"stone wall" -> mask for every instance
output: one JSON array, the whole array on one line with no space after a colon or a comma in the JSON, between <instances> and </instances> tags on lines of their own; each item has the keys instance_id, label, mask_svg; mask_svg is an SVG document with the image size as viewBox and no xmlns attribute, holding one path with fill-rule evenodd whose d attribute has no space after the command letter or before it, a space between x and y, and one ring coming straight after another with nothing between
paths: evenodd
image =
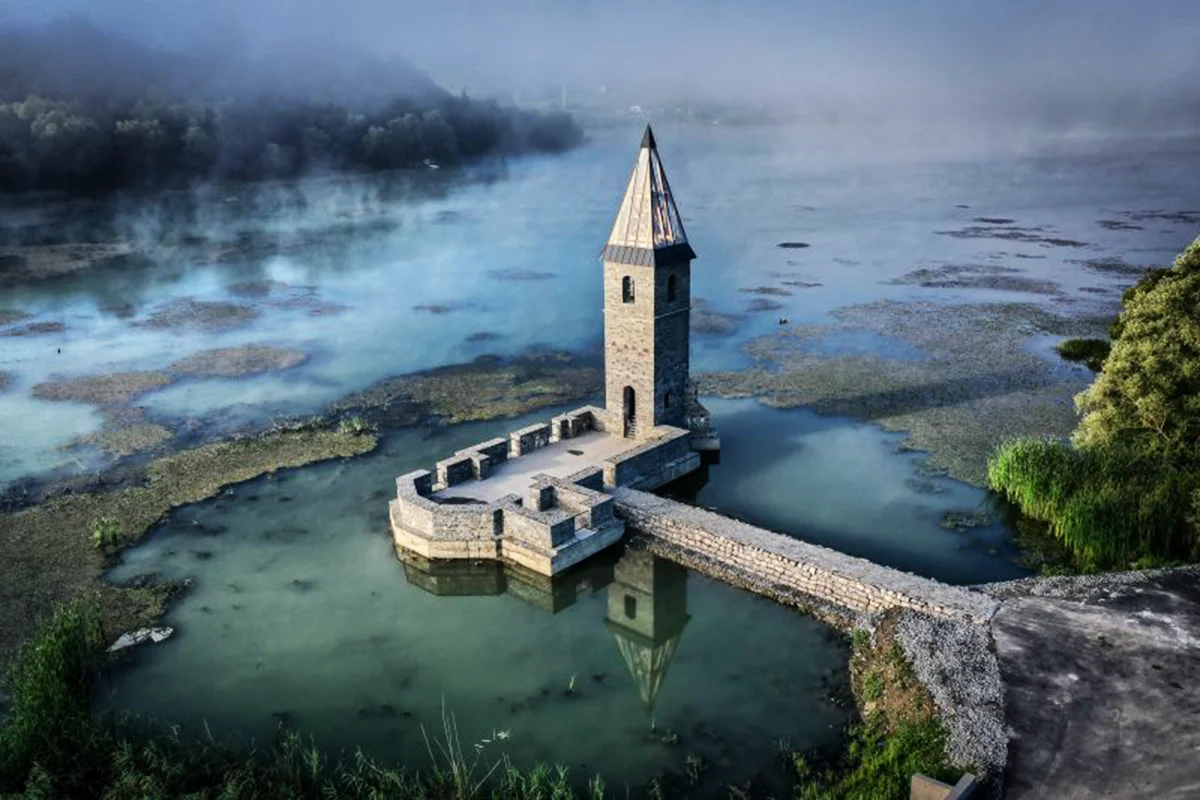
<instances>
[{"instance_id":1,"label":"stone wall","mask_svg":"<svg viewBox=\"0 0 1200 800\"><path fill-rule=\"evenodd\" d=\"M636 447L607 459L604 466L604 483L608 486L626 486L640 484L644 479L661 477L670 465L687 460L692 455L689 442L690 434L688 430L663 426L655 430L660 436Z\"/></svg>"},{"instance_id":2,"label":"stone wall","mask_svg":"<svg viewBox=\"0 0 1200 800\"><path fill-rule=\"evenodd\" d=\"M540 423L520 429L509 434L510 439L509 456L515 458L551 444L551 425L546 423Z\"/></svg>"},{"instance_id":3,"label":"stone wall","mask_svg":"<svg viewBox=\"0 0 1200 800\"><path fill-rule=\"evenodd\" d=\"M995 600L977 592L947 585L774 533L716 514L623 486L614 490L617 514L638 532L664 540L675 547L730 566L738 570L763 576L767 581L811 597L839 605L858 613L875 614L896 606L947 618L986 625L998 606Z\"/></svg>"}]
</instances>

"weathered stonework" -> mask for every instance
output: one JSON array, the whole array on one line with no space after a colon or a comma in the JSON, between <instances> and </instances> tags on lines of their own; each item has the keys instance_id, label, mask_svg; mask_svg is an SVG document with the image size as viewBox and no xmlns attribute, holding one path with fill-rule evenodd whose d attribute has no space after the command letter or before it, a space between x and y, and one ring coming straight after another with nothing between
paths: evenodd
<instances>
[{"instance_id":1,"label":"weathered stonework","mask_svg":"<svg viewBox=\"0 0 1200 800\"><path fill-rule=\"evenodd\" d=\"M639 533L662 539L677 548L742 571L762 576L766 581L858 613L873 614L898 607L975 624L986 624L997 610L997 602L986 595L906 573L762 529L717 514L623 486L614 490L617 514Z\"/></svg>"}]
</instances>

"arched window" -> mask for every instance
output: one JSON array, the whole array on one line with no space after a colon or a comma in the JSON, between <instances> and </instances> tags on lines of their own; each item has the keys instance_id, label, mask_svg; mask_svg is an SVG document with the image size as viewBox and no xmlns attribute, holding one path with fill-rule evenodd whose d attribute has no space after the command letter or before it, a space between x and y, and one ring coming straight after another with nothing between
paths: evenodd
<instances>
[{"instance_id":1,"label":"arched window","mask_svg":"<svg viewBox=\"0 0 1200 800\"><path fill-rule=\"evenodd\" d=\"M667 281L667 302L674 302L676 299L676 286L677 282L675 274L669 274Z\"/></svg>"},{"instance_id":2,"label":"arched window","mask_svg":"<svg viewBox=\"0 0 1200 800\"><path fill-rule=\"evenodd\" d=\"M624 303L634 303L634 282L632 276L624 276L622 283L622 294Z\"/></svg>"},{"instance_id":3,"label":"arched window","mask_svg":"<svg viewBox=\"0 0 1200 800\"><path fill-rule=\"evenodd\" d=\"M628 421L633 421L636 417L636 408L635 391L632 387L628 386L623 390L624 412L624 418Z\"/></svg>"}]
</instances>

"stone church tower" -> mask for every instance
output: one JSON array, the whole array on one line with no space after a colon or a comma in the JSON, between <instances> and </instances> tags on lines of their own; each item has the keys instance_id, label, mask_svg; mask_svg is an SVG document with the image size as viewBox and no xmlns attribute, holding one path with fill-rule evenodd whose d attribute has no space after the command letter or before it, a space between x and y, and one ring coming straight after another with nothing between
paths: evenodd
<instances>
[{"instance_id":1,"label":"stone church tower","mask_svg":"<svg viewBox=\"0 0 1200 800\"><path fill-rule=\"evenodd\" d=\"M688 242L651 130L647 125L634 169L603 254L604 270L606 406L612 429L632 438L645 438L657 424L686 427L688 416L690 298L690 262L696 256Z\"/></svg>"}]
</instances>

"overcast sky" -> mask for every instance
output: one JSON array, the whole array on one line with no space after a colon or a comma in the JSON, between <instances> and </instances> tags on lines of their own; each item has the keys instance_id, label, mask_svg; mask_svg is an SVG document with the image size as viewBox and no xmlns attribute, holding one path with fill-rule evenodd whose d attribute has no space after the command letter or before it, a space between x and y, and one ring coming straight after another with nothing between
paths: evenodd
<instances>
[{"instance_id":1,"label":"overcast sky","mask_svg":"<svg viewBox=\"0 0 1200 800\"><path fill-rule=\"evenodd\" d=\"M290 45L299 53L316 44L337 44L408 57L446 87L484 93L563 80L575 85L678 91L700 96L829 97L861 106L906 104L1032 106L1044 98L1068 94L1097 103L1133 95L1196 103L1200 76L1200 0L663 0L187 0L0 0L0 21L34 22L76 12L147 43L174 48L196 43L255 49Z\"/></svg>"}]
</instances>

